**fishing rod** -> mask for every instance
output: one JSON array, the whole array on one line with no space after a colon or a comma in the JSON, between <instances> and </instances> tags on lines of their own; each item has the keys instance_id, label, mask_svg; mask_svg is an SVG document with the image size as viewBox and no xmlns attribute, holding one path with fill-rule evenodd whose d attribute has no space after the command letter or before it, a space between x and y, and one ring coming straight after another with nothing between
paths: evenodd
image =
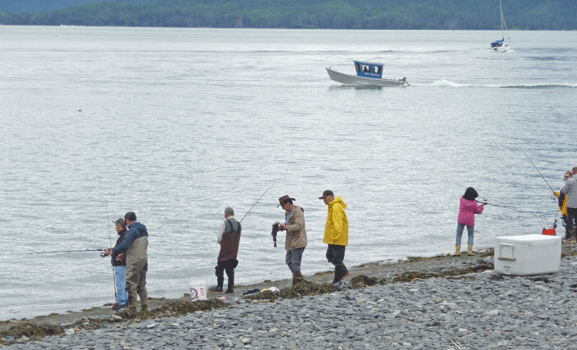
<instances>
[{"instance_id":1,"label":"fishing rod","mask_svg":"<svg viewBox=\"0 0 577 350\"><path fill-rule=\"evenodd\" d=\"M107 224L109 236L109 239L110 247L112 247L112 242L110 228L109 212L108 211L107 200L105 199L106 208L107 216ZM115 267L112 263L113 280L115 297L115 301L118 301L117 289L115 271ZM107 255L103 254L102 257L103 257Z\"/></svg>"},{"instance_id":2,"label":"fishing rod","mask_svg":"<svg viewBox=\"0 0 577 350\"><path fill-rule=\"evenodd\" d=\"M526 153L521 149L521 150L523 153L528 159L534 167L538 172L543 179L547 184L549 188L550 188L552 192L556 192L553 189L542 174L541 172L536 166Z\"/></svg>"},{"instance_id":3,"label":"fishing rod","mask_svg":"<svg viewBox=\"0 0 577 350\"><path fill-rule=\"evenodd\" d=\"M247 212L240 221L241 223L244 219L256 205L260 200L274 185L277 181L275 181L259 198Z\"/></svg>"},{"instance_id":4,"label":"fishing rod","mask_svg":"<svg viewBox=\"0 0 577 350\"><path fill-rule=\"evenodd\" d=\"M105 249L79 249L75 250L71 250L51 251L31 252L27 253L22 253L6 254L9 255L28 255L47 254L68 253L89 252L94 252L92 251L100 252L104 252L107 250Z\"/></svg>"}]
</instances>

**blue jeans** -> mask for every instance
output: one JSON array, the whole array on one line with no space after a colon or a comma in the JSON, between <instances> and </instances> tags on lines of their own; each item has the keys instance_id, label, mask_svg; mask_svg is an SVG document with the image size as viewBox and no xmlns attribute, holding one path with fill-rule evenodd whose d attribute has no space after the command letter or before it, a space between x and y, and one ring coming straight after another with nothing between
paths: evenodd
<instances>
[{"instance_id":1,"label":"blue jeans","mask_svg":"<svg viewBox=\"0 0 577 350\"><path fill-rule=\"evenodd\" d=\"M126 266L115 266L115 275L117 291L117 302L121 305L126 305L128 298L128 294L126 290L126 279L125 275L126 271Z\"/></svg>"},{"instance_id":2,"label":"blue jeans","mask_svg":"<svg viewBox=\"0 0 577 350\"><path fill-rule=\"evenodd\" d=\"M461 244L461 239L463 231L465 226L467 227L468 235L468 244L473 244L474 234L474 226L465 225L460 223L458 223L456 235L456 244L459 245Z\"/></svg>"},{"instance_id":3,"label":"blue jeans","mask_svg":"<svg viewBox=\"0 0 577 350\"><path fill-rule=\"evenodd\" d=\"M301 264L302 256L305 248L303 247L304 248L299 248L291 250L287 250L286 253L286 257L285 261L289 268L290 269L294 272L300 272L301 270L300 266Z\"/></svg>"}]
</instances>

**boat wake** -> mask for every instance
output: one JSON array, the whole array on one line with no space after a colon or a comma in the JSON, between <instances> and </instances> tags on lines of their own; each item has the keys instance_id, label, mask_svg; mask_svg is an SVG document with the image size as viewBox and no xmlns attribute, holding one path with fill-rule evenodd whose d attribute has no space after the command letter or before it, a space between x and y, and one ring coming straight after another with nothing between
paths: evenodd
<instances>
[{"instance_id":1,"label":"boat wake","mask_svg":"<svg viewBox=\"0 0 577 350\"><path fill-rule=\"evenodd\" d=\"M499 88L522 89L572 89L577 88L577 83L569 84L570 83L554 84L521 84L517 85L513 84L503 85L495 84L469 84L459 83L443 79L444 80L436 81L430 84L422 84L414 83L411 85L418 86L445 87L454 88Z\"/></svg>"},{"instance_id":2,"label":"boat wake","mask_svg":"<svg viewBox=\"0 0 577 350\"><path fill-rule=\"evenodd\" d=\"M536 84L534 85L512 85L500 86L503 88L508 88L527 89L562 89L569 88L567 89L577 88L577 84Z\"/></svg>"}]
</instances>

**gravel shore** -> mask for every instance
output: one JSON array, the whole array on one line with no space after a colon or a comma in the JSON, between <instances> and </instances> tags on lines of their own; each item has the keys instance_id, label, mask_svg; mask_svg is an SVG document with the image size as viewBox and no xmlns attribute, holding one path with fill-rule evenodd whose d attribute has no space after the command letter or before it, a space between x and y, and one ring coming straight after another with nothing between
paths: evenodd
<instances>
[{"instance_id":1,"label":"gravel shore","mask_svg":"<svg viewBox=\"0 0 577 350\"><path fill-rule=\"evenodd\" d=\"M147 319L138 315L129 320L106 309L91 311L102 314L101 319L107 321L90 330L63 324L64 335L46 337L37 341L6 336L1 340L12 349L207 349L234 348L277 349L496 349L577 349L577 306L574 301L577 290L577 259L574 247L565 246L560 271L554 274L527 276L502 276L492 270L493 257L488 254L456 257L442 256L393 264L377 263L351 268L352 276L340 284L335 292L291 299L271 298L254 300L243 298L241 294L250 289L274 285L281 289L289 284L289 280L237 287L226 307L176 316L167 313ZM68 315L53 319L52 324L70 321L83 315L86 324L94 323L87 311L74 316ZM326 283L332 276L328 273L306 277L309 281ZM211 294L212 299L223 295ZM400 277L410 279L406 283Z\"/></svg>"}]
</instances>

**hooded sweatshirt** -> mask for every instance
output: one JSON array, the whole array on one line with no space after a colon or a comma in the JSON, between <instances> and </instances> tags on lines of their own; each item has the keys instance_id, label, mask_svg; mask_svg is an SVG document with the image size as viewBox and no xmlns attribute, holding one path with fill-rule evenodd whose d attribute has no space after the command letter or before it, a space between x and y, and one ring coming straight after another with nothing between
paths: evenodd
<instances>
[{"instance_id":1,"label":"hooded sweatshirt","mask_svg":"<svg viewBox=\"0 0 577 350\"><path fill-rule=\"evenodd\" d=\"M561 190L561 194L566 194L566 204L568 208L577 208L577 179L574 177L570 177L566 182L564 186Z\"/></svg>"},{"instance_id":2,"label":"hooded sweatshirt","mask_svg":"<svg viewBox=\"0 0 577 350\"><path fill-rule=\"evenodd\" d=\"M328 212L323 243L346 246L348 245L348 219L345 210L348 207L340 196L329 203L328 208Z\"/></svg>"},{"instance_id":3,"label":"hooded sweatshirt","mask_svg":"<svg viewBox=\"0 0 577 350\"><path fill-rule=\"evenodd\" d=\"M112 252L116 254L123 253L127 252L134 242L140 238L144 237L148 237L147 229L144 225L138 222L136 222L128 226L128 231L125 236L123 241L119 245L112 249Z\"/></svg>"}]
</instances>

